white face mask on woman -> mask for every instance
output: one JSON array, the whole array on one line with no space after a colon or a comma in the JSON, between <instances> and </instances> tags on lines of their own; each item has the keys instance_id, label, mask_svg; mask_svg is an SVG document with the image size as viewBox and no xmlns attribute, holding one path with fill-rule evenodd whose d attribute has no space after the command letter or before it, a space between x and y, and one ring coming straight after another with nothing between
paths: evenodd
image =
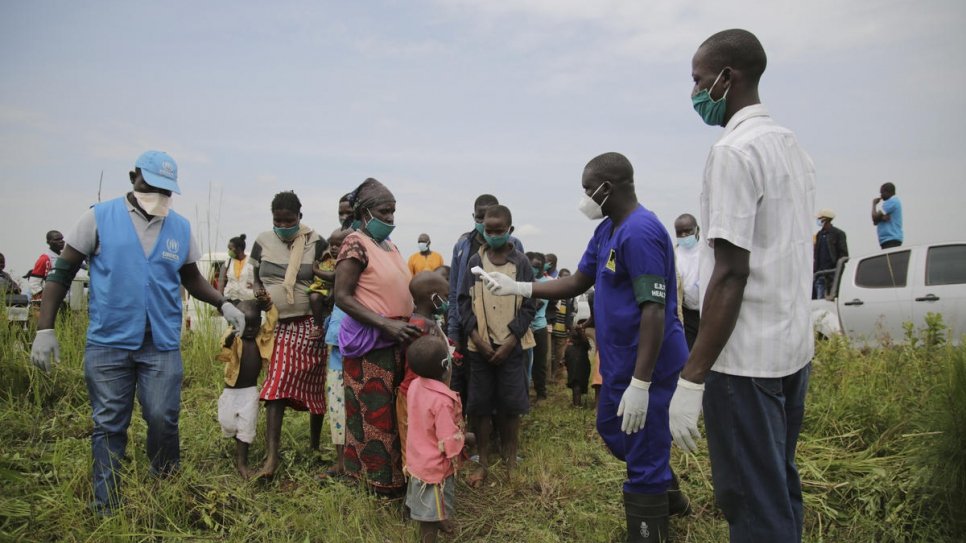
<instances>
[{"instance_id":1,"label":"white face mask on woman","mask_svg":"<svg viewBox=\"0 0 966 543\"><path fill-rule=\"evenodd\" d=\"M168 215L170 208L170 196L155 192L141 192L134 190L133 194L139 205L148 215L164 217Z\"/></svg>"}]
</instances>

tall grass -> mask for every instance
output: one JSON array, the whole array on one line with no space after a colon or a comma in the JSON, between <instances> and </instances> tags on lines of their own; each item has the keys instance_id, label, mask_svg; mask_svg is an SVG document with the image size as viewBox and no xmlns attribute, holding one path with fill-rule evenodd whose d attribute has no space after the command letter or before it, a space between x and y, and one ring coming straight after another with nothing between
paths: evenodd
<instances>
[{"instance_id":1,"label":"tall grass","mask_svg":"<svg viewBox=\"0 0 966 543\"><path fill-rule=\"evenodd\" d=\"M273 482L245 482L232 470L232 441L222 438L216 417L216 400L221 391L221 368L214 360L218 340L211 332L189 332L182 343L185 372L181 417L182 471L170 479L158 480L149 475L144 450L144 424L136 412L122 478L125 504L120 514L103 520L90 514L90 413L83 376L84 319L67 313L58 324L62 362L48 376L29 365L29 331L0 325L0 540L45 541L319 541L416 542L415 527L401 518L400 503L369 496L354 486L339 482L320 483L316 475L334 458L326 441L322 453L308 450L308 418L304 413L286 412L283 436L283 466ZM886 350L859 352L836 339L818 345L798 458L806 497L805 541L962 541L966 536L961 518L966 497L966 348L922 343ZM472 489L460 482L457 489L458 541L599 542L624 540L620 486L624 467L607 453L595 432L592 407L572 408L562 386L552 388L551 398L526 418L522 432L522 464L509 481L498 465L484 489ZM706 449L693 456L674 450L672 461L694 503L696 515L671 522L676 541L707 542L727 540L727 525L714 507ZM251 454L254 463L263 458L263 424Z\"/></svg>"}]
</instances>

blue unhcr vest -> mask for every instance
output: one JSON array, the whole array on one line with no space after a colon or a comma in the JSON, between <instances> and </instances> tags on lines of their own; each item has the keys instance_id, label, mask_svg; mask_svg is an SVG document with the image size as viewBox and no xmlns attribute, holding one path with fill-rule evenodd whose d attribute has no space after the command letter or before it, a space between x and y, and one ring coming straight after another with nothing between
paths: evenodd
<instances>
[{"instance_id":1,"label":"blue unhcr vest","mask_svg":"<svg viewBox=\"0 0 966 543\"><path fill-rule=\"evenodd\" d=\"M146 326L149 322L155 346L163 352L180 348L182 313L179 271L188 256L190 240L190 225L186 219L172 211L165 217L155 246L146 258L123 196L94 206L100 252L90 258L90 291L88 341L96 345L135 351L142 347Z\"/></svg>"}]
</instances>

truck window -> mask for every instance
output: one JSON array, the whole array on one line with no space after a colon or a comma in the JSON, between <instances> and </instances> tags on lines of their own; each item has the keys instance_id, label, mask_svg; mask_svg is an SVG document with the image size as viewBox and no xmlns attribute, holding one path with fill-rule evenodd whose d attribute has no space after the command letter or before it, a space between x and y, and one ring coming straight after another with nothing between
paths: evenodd
<instances>
[{"instance_id":1,"label":"truck window","mask_svg":"<svg viewBox=\"0 0 966 543\"><path fill-rule=\"evenodd\" d=\"M855 281L857 286L867 288L889 288L906 287L910 251L901 251L868 258L861 261L857 268Z\"/></svg>"},{"instance_id":2,"label":"truck window","mask_svg":"<svg viewBox=\"0 0 966 543\"><path fill-rule=\"evenodd\" d=\"M926 285L938 285L961 284L966 283L966 245L948 245L929 248L927 253L926 276Z\"/></svg>"}]
</instances>

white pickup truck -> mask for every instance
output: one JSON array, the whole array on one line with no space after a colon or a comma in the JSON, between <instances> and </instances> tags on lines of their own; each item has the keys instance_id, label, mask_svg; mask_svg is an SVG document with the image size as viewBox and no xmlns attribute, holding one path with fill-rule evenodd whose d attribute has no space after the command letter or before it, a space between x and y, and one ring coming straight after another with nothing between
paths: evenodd
<instances>
[{"instance_id":1,"label":"white pickup truck","mask_svg":"<svg viewBox=\"0 0 966 543\"><path fill-rule=\"evenodd\" d=\"M843 258L838 263L830 291L826 299L812 301L812 318L816 331L827 337L844 332L853 345L859 347L879 345L885 343L901 343L905 341L904 323L911 322L918 329L926 326L926 315L930 313L941 314L943 323L948 329L948 341L958 344L966 333L966 242L945 242L924 245L906 246L888 249L864 256Z\"/></svg>"}]
</instances>

